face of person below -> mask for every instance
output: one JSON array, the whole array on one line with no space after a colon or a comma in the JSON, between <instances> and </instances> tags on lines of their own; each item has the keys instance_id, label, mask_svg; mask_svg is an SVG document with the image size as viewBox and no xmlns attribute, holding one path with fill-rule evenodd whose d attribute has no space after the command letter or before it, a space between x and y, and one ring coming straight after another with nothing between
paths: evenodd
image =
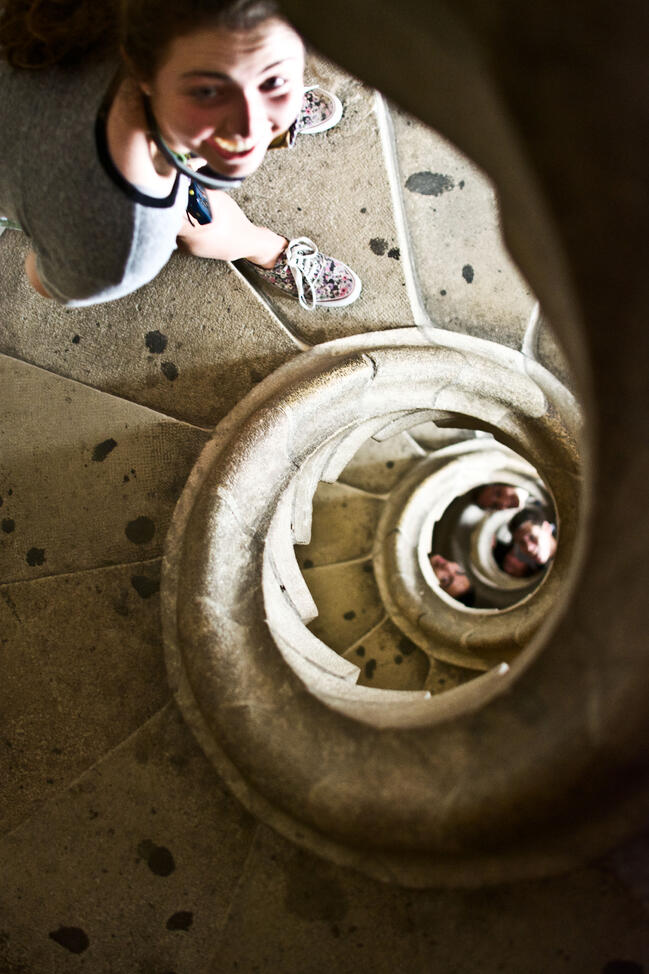
<instances>
[{"instance_id":1,"label":"face of person below","mask_svg":"<svg viewBox=\"0 0 649 974\"><path fill-rule=\"evenodd\" d=\"M430 558L431 565L439 582L441 588L451 596L455 598L464 594L470 589L471 584L466 574L459 564L448 560L440 555L432 555Z\"/></svg>"},{"instance_id":2,"label":"face of person below","mask_svg":"<svg viewBox=\"0 0 649 974\"><path fill-rule=\"evenodd\" d=\"M289 25L277 20L269 20L249 30L231 31L223 28L203 29L175 39L152 82L140 86L151 97L154 113L164 139L175 152L193 152L222 176L243 177L255 171L261 163L270 142L288 129L298 115L303 95L304 48L300 38Z\"/></svg>"},{"instance_id":3,"label":"face of person below","mask_svg":"<svg viewBox=\"0 0 649 974\"><path fill-rule=\"evenodd\" d=\"M515 531L513 537L515 544L539 566L545 565L554 554L556 550L556 540L553 534L551 524L546 521L539 525L526 521Z\"/></svg>"},{"instance_id":4,"label":"face of person below","mask_svg":"<svg viewBox=\"0 0 649 974\"><path fill-rule=\"evenodd\" d=\"M504 484L499 484L495 483L486 485L480 490L477 500L478 506L486 510L502 510L516 508L520 506L520 498L518 492L514 487Z\"/></svg>"}]
</instances>

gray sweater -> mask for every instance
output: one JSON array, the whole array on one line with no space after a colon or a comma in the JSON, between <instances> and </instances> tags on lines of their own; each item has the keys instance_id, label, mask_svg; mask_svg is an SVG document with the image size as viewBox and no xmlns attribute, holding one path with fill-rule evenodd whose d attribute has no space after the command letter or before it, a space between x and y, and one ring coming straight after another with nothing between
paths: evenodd
<instances>
[{"instance_id":1,"label":"gray sweater","mask_svg":"<svg viewBox=\"0 0 649 974\"><path fill-rule=\"evenodd\" d=\"M36 255L38 273L46 289L60 302L73 307L118 299L154 279L173 253L187 203L189 179L180 175L167 198L150 197L125 181L113 166L106 146L104 125L97 121L98 110L115 72L115 63L90 64L72 69L53 68L40 71L17 71L0 60L0 214L18 221L29 237Z\"/></svg>"}]
</instances>

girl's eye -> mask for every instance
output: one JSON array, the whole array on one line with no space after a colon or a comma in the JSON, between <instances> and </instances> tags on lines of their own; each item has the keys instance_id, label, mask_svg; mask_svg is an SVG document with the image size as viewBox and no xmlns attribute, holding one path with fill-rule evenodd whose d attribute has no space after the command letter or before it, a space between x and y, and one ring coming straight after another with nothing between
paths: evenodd
<instances>
[{"instance_id":1,"label":"girl's eye","mask_svg":"<svg viewBox=\"0 0 649 974\"><path fill-rule=\"evenodd\" d=\"M287 86L287 79L279 76L274 76L265 80L259 87L262 92L276 92Z\"/></svg>"},{"instance_id":2,"label":"girl's eye","mask_svg":"<svg viewBox=\"0 0 649 974\"><path fill-rule=\"evenodd\" d=\"M216 86L206 86L208 85L191 89L190 96L199 101L204 101L216 99L222 96L223 92L223 88Z\"/></svg>"}]
</instances>

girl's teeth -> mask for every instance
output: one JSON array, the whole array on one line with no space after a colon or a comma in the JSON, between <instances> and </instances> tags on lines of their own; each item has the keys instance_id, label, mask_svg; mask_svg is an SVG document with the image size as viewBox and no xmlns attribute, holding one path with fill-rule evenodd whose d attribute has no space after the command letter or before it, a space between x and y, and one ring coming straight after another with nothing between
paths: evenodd
<instances>
[{"instance_id":1,"label":"girl's teeth","mask_svg":"<svg viewBox=\"0 0 649 974\"><path fill-rule=\"evenodd\" d=\"M254 144L252 140L231 140L220 138L215 136L214 139L217 145L229 152L238 153L248 152L253 146Z\"/></svg>"}]
</instances>

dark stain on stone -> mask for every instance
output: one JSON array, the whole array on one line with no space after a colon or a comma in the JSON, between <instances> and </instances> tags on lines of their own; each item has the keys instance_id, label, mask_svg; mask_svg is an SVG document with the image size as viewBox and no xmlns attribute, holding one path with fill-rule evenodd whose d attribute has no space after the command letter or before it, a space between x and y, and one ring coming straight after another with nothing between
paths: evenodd
<instances>
[{"instance_id":1,"label":"dark stain on stone","mask_svg":"<svg viewBox=\"0 0 649 974\"><path fill-rule=\"evenodd\" d=\"M358 656L360 657L364 657L365 653L365 647L361 645L357 647L355 651Z\"/></svg>"},{"instance_id":2,"label":"dark stain on stone","mask_svg":"<svg viewBox=\"0 0 649 974\"><path fill-rule=\"evenodd\" d=\"M393 468L395 464L394 461L390 460L389 460L387 461L386 462L386 466L388 469L392 469Z\"/></svg>"},{"instance_id":3,"label":"dark stain on stone","mask_svg":"<svg viewBox=\"0 0 649 974\"><path fill-rule=\"evenodd\" d=\"M77 344L79 344L81 339L79 335L77 333L72 339L72 343L76 345Z\"/></svg>"},{"instance_id":4,"label":"dark stain on stone","mask_svg":"<svg viewBox=\"0 0 649 974\"><path fill-rule=\"evenodd\" d=\"M171 916L167 921L166 928L173 931L188 931L192 925L193 921L193 913L189 911L178 911Z\"/></svg>"},{"instance_id":5,"label":"dark stain on stone","mask_svg":"<svg viewBox=\"0 0 649 974\"><path fill-rule=\"evenodd\" d=\"M349 610L342 615L344 619L349 621L353 620L356 616L356 615L355 611L351 610Z\"/></svg>"},{"instance_id":6,"label":"dark stain on stone","mask_svg":"<svg viewBox=\"0 0 649 974\"><path fill-rule=\"evenodd\" d=\"M388 241L382 238L372 238L369 242L370 248L375 255L381 256L385 254L388 248Z\"/></svg>"},{"instance_id":7,"label":"dark stain on stone","mask_svg":"<svg viewBox=\"0 0 649 974\"><path fill-rule=\"evenodd\" d=\"M169 361L164 361L161 366L161 369L166 378L170 381L174 381L177 379L179 372L177 367L174 363Z\"/></svg>"},{"instance_id":8,"label":"dark stain on stone","mask_svg":"<svg viewBox=\"0 0 649 974\"><path fill-rule=\"evenodd\" d=\"M122 589L117 598L113 600L113 608L121 617L128 617L129 613L128 598L128 589Z\"/></svg>"},{"instance_id":9,"label":"dark stain on stone","mask_svg":"<svg viewBox=\"0 0 649 974\"><path fill-rule=\"evenodd\" d=\"M62 926L56 930L49 933L49 938L72 953L76 954L80 954L89 948L89 940L87 935L81 928Z\"/></svg>"},{"instance_id":10,"label":"dark stain on stone","mask_svg":"<svg viewBox=\"0 0 649 974\"><path fill-rule=\"evenodd\" d=\"M422 195L431 195L437 197L448 191L454 189L455 185L453 178L447 175L439 173L433 173L429 171L424 171L411 174L405 184L407 189L412 192Z\"/></svg>"},{"instance_id":11,"label":"dark stain on stone","mask_svg":"<svg viewBox=\"0 0 649 974\"><path fill-rule=\"evenodd\" d=\"M8 534L13 532L15 528L15 521L11 518L4 518L1 523L2 531Z\"/></svg>"},{"instance_id":12,"label":"dark stain on stone","mask_svg":"<svg viewBox=\"0 0 649 974\"><path fill-rule=\"evenodd\" d=\"M399 648L403 656L408 656L412 654L417 648L415 644L410 640L406 637L402 637L399 642Z\"/></svg>"},{"instance_id":13,"label":"dark stain on stone","mask_svg":"<svg viewBox=\"0 0 649 974\"><path fill-rule=\"evenodd\" d=\"M465 181L464 180L460 180L458 184L459 188L462 189L463 189L465 185Z\"/></svg>"},{"instance_id":14,"label":"dark stain on stone","mask_svg":"<svg viewBox=\"0 0 649 974\"><path fill-rule=\"evenodd\" d=\"M108 455L114 450L117 445L117 440L110 438L96 445L93 451L92 460L96 462L103 462Z\"/></svg>"},{"instance_id":15,"label":"dark stain on stone","mask_svg":"<svg viewBox=\"0 0 649 974\"><path fill-rule=\"evenodd\" d=\"M606 964L602 970L602 974L644 974L645 969L643 965L627 960L612 960Z\"/></svg>"},{"instance_id":16,"label":"dark stain on stone","mask_svg":"<svg viewBox=\"0 0 649 974\"><path fill-rule=\"evenodd\" d=\"M367 208L365 207L361 207L360 210L360 212L364 214L367 212Z\"/></svg>"},{"instance_id":17,"label":"dark stain on stone","mask_svg":"<svg viewBox=\"0 0 649 974\"><path fill-rule=\"evenodd\" d=\"M165 847L157 845L150 840L144 840L138 844L137 852L140 857L145 860L150 870L156 875L166 877L175 871L175 863L171 852Z\"/></svg>"},{"instance_id":18,"label":"dark stain on stone","mask_svg":"<svg viewBox=\"0 0 649 974\"><path fill-rule=\"evenodd\" d=\"M154 330L147 333L145 337L145 343L148 350L154 354L162 354L167 347L168 341L167 336L162 333L158 330Z\"/></svg>"},{"instance_id":19,"label":"dark stain on stone","mask_svg":"<svg viewBox=\"0 0 649 974\"><path fill-rule=\"evenodd\" d=\"M142 599L148 599L159 591L160 583L158 579L152 579L145 576L135 575L131 577L131 585Z\"/></svg>"},{"instance_id":20,"label":"dark stain on stone","mask_svg":"<svg viewBox=\"0 0 649 974\"><path fill-rule=\"evenodd\" d=\"M474 278L474 268L469 264L465 264L462 269L462 275L466 282L470 284Z\"/></svg>"},{"instance_id":21,"label":"dark stain on stone","mask_svg":"<svg viewBox=\"0 0 649 974\"><path fill-rule=\"evenodd\" d=\"M311 922L341 923L348 914L348 904L345 890L336 875L336 867L320 861L306 853L299 852L284 862L285 878L285 907L289 913Z\"/></svg>"},{"instance_id":22,"label":"dark stain on stone","mask_svg":"<svg viewBox=\"0 0 649 974\"><path fill-rule=\"evenodd\" d=\"M399 260L400 258L400 249L397 247L392 247L388 252L387 256L392 259Z\"/></svg>"},{"instance_id":23,"label":"dark stain on stone","mask_svg":"<svg viewBox=\"0 0 649 974\"><path fill-rule=\"evenodd\" d=\"M39 566L43 564L45 560L45 549L33 547L29 549L26 555L27 564L32 567Z\"/></svg>"},{"instance_id":24,"label":"dark stain on stone","mask_svg":"<svg viewBox=\"0 0 649 974\"><path fill-rule=\"evenodd\" d=\"M306 569L312 568L314 565L313 561L309 559L305 559L303 566Z\"/></svg>"},{"instance_id":25,"label":"dark stain on stone","mask_svg":"<svg viewBox=\"0 0 649 974\"><path fill-rule=\"evenodd\" d=\"M155 523L149 518L145 516L141 516L127 523L125 530L125 534L130 541L135 544L144 544L150 542L155 533Z\"/></svg>"},{"instance_id":26,"label":"dark stain on stone","mask_svg":"<svg viewBox=\"0 0 649 974\"><path fill-rule=\"evenodd\" d=\"M372 679L377 665L376 659L369 659L365 666L365 674L368 679Z\"/></svg>"},{"instance_id":27,"label":"dark stain on stone","mask_svg":"<svg viewBox=\"0 0 649 974\"><path fill-rule=\"evenodd\" d=\"M447 292L445 289L441 289L440 291L440 295L445 296L446 296Z\"/></svg>"},{"instance_id":28,"label":"dark stain on stone","mask_svg":"<svg viewBox=\"0 0 649 974\"><path fill-rule=\"evenodd\" d=\"M401 664L403 660L403 657L400 655L396 655L394 658L395 665L396 664Z\"/></svg>"}]
</instances>

